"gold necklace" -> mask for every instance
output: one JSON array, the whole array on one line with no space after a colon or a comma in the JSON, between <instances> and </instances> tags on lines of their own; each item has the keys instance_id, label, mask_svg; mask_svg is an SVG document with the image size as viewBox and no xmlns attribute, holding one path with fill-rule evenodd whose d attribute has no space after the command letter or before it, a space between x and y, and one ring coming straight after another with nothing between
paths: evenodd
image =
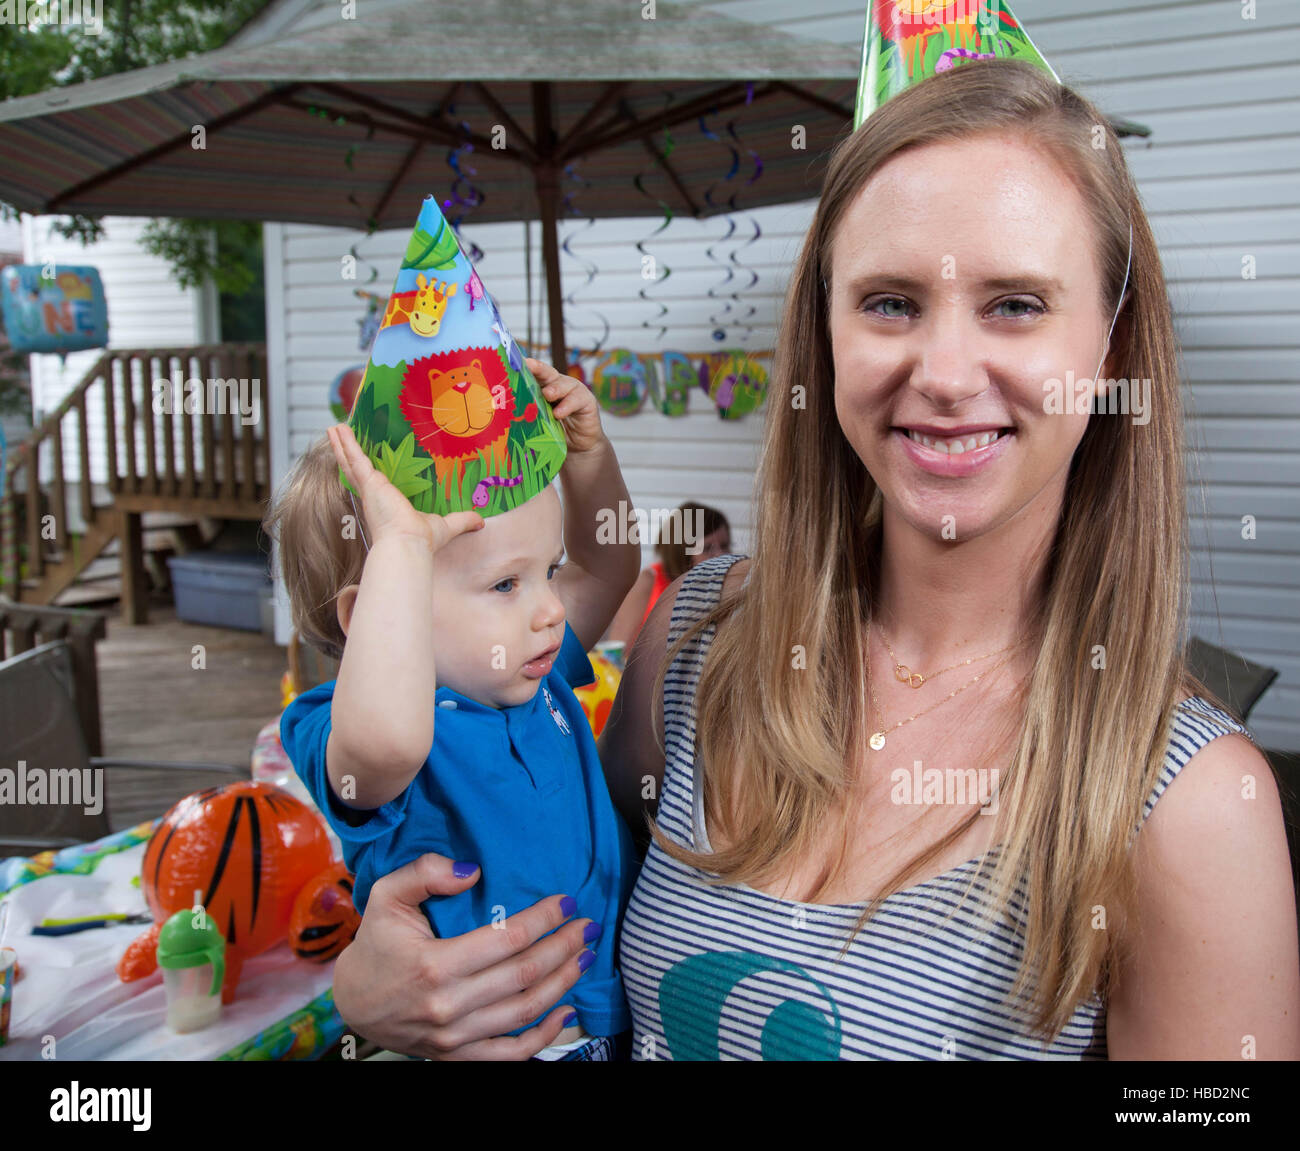
<instances>
[{"instance_id":1,"label":"gold necklace","mask_svg":"<svg viewBox=\"0 0 1300 1151\"><path fill-rule=\"evenodd\" d=\"M877 751L884 749L887 735L903 725L929 713L986 676L990 675L1010 661L1011 657L1007 656L992 668L978 674L971 680L952 692L942 700L921 712L908 717L889 728L884 728L884 718L876 697L870 674L870 664L868 659L868 686L872 703L882 728L871 735L868 742L872 750ZM869 641L870 623L867 628Z\"/></svg>"},{"instance_id":2,"label":"gold necklace","mask_svg":"<svg viewBox=\"0 0 1300 1151\"><path fill-rule=\"evenodd\" d=\"M894 664L894 675L899 681L907 683L914 689L918 689L927 681L937 677L947 671L1009 651L1023 643L1023 639L997 651L976 657L972 657L944 668L927 676L914 672L910 668L899 661L890 644L882 626L880 626L883 641Z\"/></svg>"}]
</instances>

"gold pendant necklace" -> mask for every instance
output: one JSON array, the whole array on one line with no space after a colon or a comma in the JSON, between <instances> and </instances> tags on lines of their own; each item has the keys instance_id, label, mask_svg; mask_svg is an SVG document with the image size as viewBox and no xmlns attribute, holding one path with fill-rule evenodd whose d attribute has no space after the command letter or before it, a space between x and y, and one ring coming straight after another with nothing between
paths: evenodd
<instances>
[{"instance_id":1,"label":"gold pendant necklace","mask_svg":"<svg viewBox=\"0 0 1300 1151\"><path fill-rule=\"evenodd\" d=\"M883 714L879 706L871 679L869 657L867 676L871 700L881 727L870 736L868 743L872 751L880 751L885 747L887 734L910 722L927 714L973 685L986 676L990 675L1010 661L1011 657L1007 656L991 668L978 674L965 684L951 692L944 698L923 711L908 717L886 729ZM870 643L870 622L868 628L868 651Z\"/></svg>"},{"instance_id":2,"label":"gold pendant necklace","mask_svg":"<svg viewBox=\"0 0 1300 1151\"><path fill-rule=\"evenodd\" d=\"M882 626L880 626L882 638L894 664L894 675L899 681L907 683L914 689L918 689L926 682L950 670L1002 654L1020 645L1021 641L994 652L957 662L927 676L913 670L899 661L890 644Z\"/></svg>"}]
</instances>

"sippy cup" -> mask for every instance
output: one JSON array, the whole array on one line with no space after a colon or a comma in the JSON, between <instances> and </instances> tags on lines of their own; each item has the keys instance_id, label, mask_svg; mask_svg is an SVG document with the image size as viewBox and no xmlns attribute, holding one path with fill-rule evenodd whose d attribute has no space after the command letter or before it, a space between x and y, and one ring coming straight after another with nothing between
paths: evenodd
<instances>
[{"instance_id":1,"label":"sippy cup","mask_svg":"<svg viewBox=\"0 0 1300 1151\"><path fill-rule=\"evenodd\" d=\"M179 1034L199 1030L217 1021L221 1008L221 993L225 969L224 954L226 941L215 923L205 914L201 915L201 926L196 926L194 921L199 912L187 909L174 913L160 930L157 952L158 965L162 969L167 1003L167 1025Z\"/></svg>"}]
</instances>

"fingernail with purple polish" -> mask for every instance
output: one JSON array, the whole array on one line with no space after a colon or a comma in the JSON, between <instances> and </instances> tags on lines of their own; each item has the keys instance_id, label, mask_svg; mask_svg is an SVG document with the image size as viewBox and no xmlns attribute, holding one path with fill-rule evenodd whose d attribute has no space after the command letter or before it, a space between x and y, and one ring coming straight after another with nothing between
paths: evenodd
<instances>
[{"instance_id":1,"label":"fingernail with purple polish","mask_svg":"<svg viewBox=\"0 0 1300 1151\"><path fill-rule=\"evenodd\" d=\"M597 922L593 921L584 928L583 937L584 943L589 943L599 938L602 933L602 926Z\"/></svg>"},{"instance_id":2,"label":"fingernail with purple polish","mask_svg":"<svg viewBox=\"0 0 1300 1151\"><path fill-rule=\"evenodd\" d=\"M466 878L474 874L478 869L478 865L472 862L462 861L453 862L453 875L457 878Z\"/></svg>"},{"instance_id":3,"label":"fingernail with purple polish","mask_svg":"<svg viewBox=\"0 0 1300 1151\"><path fill-rule=\"evenodd\" d=\"M576 911L577 906L575 897L566 895L562 900L560 906L562 915L566 918L573 916Z\"/></svg>"},{"instance_id":4,"label":"fingernail with purple polish","mask_svg":"<svg viewBox=\"0 0 1300 1151\"><path fill-rule=\"evenodd\" d=\"M585 950L578 956L578 965L581 972L585 973L595 961L595 954L589 950Z\"/></svg>"}]
</instances>

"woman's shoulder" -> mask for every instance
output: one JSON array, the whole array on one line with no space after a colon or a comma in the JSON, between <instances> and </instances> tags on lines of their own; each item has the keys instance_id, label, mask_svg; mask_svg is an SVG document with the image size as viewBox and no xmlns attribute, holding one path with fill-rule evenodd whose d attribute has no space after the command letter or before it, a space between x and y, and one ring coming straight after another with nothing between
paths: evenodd
<instances>
[{"instance_id":1,"label":"woman's shoulder","mask_svg":"<svg viewBox=\"0 0 1300 1151\"><path fill-rule=\"evenodd\" d=\"M1249 850L1248 840L1268 839L1273 823L1281 821L1281 801L1271 768L1247 728L1224 710L1202 697L1183 692L1174 706L1164 768L1145 809L1142 836L1146 853L1161 868L1180 869L1195 859Z\"/></svg>"}]
</instances>

